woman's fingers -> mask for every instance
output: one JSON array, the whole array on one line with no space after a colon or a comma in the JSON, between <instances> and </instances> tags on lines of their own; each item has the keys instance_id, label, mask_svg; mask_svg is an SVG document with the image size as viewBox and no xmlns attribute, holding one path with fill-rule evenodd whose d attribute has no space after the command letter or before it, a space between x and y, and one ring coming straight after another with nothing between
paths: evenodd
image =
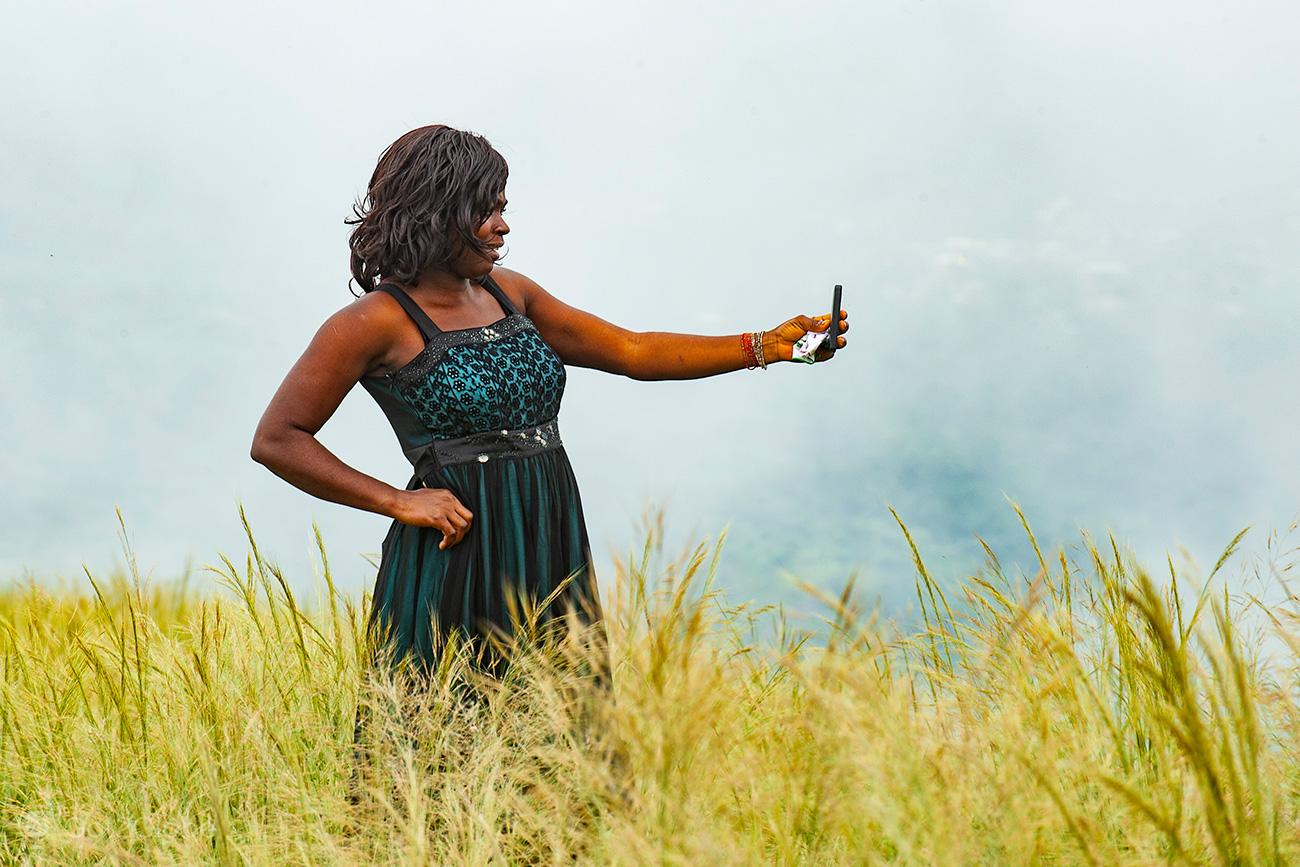
<instances>
[{"instance_id":1,"label":"woman's fingers","mask_svg":"<svg viewBox=\"0 0 1300 867\"><path fill-rule=\"evenodd\" d=\"M462 516L461 511L468 513L463 507L458 511L449 512L447 516L436 518L432 525L443 532L443 537L439 543L439 549L444 550L460 542L467 533L470 526L471 520Z\"/></svg>"},{"instance_id":2,"label":"woman's fingers","mask_svg":"<svg viewBox=\"0 0 1300 867\"><path fill-rule=\"evenodd\" d=\"M840 315L840 322L838 330L839 334L837 338L837 343L836 348L844 348L847 344L847 340L843 335L850 327L847 319L848 311L841 308ZM830 317L822 317L823 320L828 322Z\"/></svg>"},{"instance_id":3,"label":"woman's fingers","mask_svg":"<svg viewBox=\"0 0 1300 867\"><path fill-rule=\"evenodd\" d=\"M436 518L433 523L434 528L440 530L444 536L439 542L438 548L443 551L452 544L450 540L455 532L450 523L444 518Z\"/></svg>"}]
</instances>

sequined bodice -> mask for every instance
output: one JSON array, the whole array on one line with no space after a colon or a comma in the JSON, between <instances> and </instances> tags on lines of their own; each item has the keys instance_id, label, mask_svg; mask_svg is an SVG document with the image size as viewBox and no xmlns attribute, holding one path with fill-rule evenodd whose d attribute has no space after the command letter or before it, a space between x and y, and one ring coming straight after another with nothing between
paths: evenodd
<instances>
[{"instance_id":1,"label":"sequined bodice","mask_svg":"<svg viewBox=\"0 0 1300 867\"><path fill-rule=\"evenodd\" d=\"M530 319L521 314L513 314L490 326L439 334L408 364L381 379L405 401L435 438L444 439L487 430L536 426L557 416L566 379L565 367L550 346L543 340Z\"/></svg>"},{"instance_id":2,"label":"sequined bodice","mask_svg":"<svg viewBox=\"0 0 1300 867\"><path fill-rule=\"evenodd\" d=\"M545 342L530 319L517 311L495 284L487 284L500 303L506 316L488 326L445 331L436 328L421 311L408 309L427 339L424 350L401 368L383 375L364 377L360 382L383 408L408 455L433 439L449 439L484 431L530 427L557 418L566 381L566 369L556 352Z\"/></svg>"}]
</instances>

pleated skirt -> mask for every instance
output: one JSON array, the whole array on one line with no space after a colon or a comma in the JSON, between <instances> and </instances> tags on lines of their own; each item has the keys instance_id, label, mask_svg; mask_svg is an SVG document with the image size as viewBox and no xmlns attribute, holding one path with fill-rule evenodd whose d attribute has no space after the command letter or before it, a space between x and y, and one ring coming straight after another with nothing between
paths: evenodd
<instances>
[{"instance_id":1,"label":"pleated skirt","mask_svg":"<svg viewBox=\"0 0 1300 867\"><path fill-rule=\"evenodd\" d=\"M379 653L371 663L395 663L408 658L414 666L425 671L434 669L450 634L457 631L482 651L489 647L484 635L493 630L513 636L526 605L532 605L538 625L555 624L569 616L603 634L602 614L578 485L563 445L536 454L447 464L434 486L448 488L473 514L470 528L459 543L440 551L441 530L393 522L384 540L367 628ZM484 668L499 674L507 660L493 653L482 656ZM565 587L544 605L562 583Z\"/></svg>"}]
</instances>

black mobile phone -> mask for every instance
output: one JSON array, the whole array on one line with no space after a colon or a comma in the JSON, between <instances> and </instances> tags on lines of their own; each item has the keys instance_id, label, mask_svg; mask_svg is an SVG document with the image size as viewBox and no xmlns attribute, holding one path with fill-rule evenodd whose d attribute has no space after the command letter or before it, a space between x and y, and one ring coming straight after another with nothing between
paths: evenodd
<instances>
[{"instance_id":1,"label":"black mobile phone","mask_svg":"<svg viewBox=\"0 0 1300 867\"><path fill-rule=\"evenodd\" d=\"M841 305L842 285L836 284L833 290L833 297L830 324L828 328L828 339L825 344L828 348L828 357L833 356L838 346L838 342L841 314Z\"/></svg>"}]
</instances>

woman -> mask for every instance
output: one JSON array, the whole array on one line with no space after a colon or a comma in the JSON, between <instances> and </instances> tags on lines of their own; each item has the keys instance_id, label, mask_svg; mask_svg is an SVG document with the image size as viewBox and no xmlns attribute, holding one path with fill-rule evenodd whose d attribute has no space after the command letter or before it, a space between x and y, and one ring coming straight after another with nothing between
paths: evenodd
<instances>
[{"instance_id":1,"label":"woman","mask_svg":"<svg viewBox=\"0 0 1300 867\"><path fill-rule=\"evenodd\" d=\"M539 624L561 623L566 611L601 632L599 601L579 491L556 424L569 364L646 380L698 378L792 359L792 344L807 332L826 330L829 317L795 316L771 331L723 336L628 331L563 302L524 275L495 265L509 227L505 221L507 164L482 136L441 125L413 129L384 150L351 224L351 270L362 296L327 319L270 401L254 435L251 457L310 495L392 517L384 544L367 628L394 661L409 658L427 670L454 629L482 650L490 633L512 633L511 598L534 602ZM314 437L358 381L373 396L389 420L416 473L402 491L344 464ZM498 671L500 656L491 656L484 667Z\"/></svg>"}]
</instances>

